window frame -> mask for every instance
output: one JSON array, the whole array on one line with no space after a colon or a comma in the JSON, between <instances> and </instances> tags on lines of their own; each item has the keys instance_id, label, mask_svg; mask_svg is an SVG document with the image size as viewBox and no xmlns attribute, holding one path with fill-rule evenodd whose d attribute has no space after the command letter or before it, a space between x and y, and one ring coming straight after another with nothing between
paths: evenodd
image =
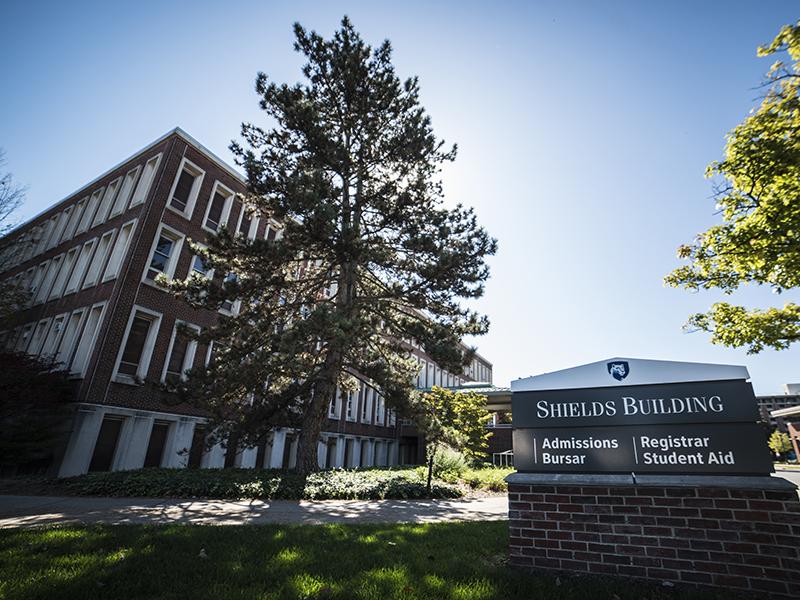
<instances>
[{"instance_id":1,"label":"window frame","mask_svg":"<svg viewBox=\"0 0 800 600\"><path fill-rule=\"evenodd\" d=\"M141 175L138 179L135 189L132 194L127 209L131 209L145 202L150 191L160 164L162 153L158 153L157 155L153 156L146 160L143 166ZM152 170L148 172L148 166L152 163L154 163Z\"/></svg>"},{"instance_id":2,"label":"window frame","mask_svg":"<svg viewBox=\"0 0 800 600\"><path fill-rule=\"evenodd\" d=\"M112 381L132 385L139 385L139 380L144 380L148 373L163 316L162 314L139 305L133 305L119 349L112 375ZM132 376L118 372L134 320L140 312L151 322L145 340L137 367L136 375Z\"/></svg>"},{"instance_id":3,"label":"window frame","mask_svg":"<svg viewBox=\"0 0 800 600\"><path fill-rule=\"evenodd\" d=\"M122 183L112 206L109 212L108 218L110 219L124 213L128 210L128 204L132 196L136 189L139 178L139 173L141 169L141 165L137 165L127 171L122 178ZM130 188L126 190L126 185L129 180L130 175Z\"/></svg>"},{"instance_id":4,"label":"window frame","mask_svg":"<svg viewBox=\"0 0 800 600\"><path fill-rule=\"evenodd\" d=\"M54 359L65 368L69 370L76 347L77 347L87 312L87 307L82 307L71 311L68 315L64 331L58 344L54 355ZM73 317L78 316L77 324L71 341L66 339L66 334ZM63 345L68 342L71 347L66 349ZM62 361L61 359L67 349L67 354Z\"/></svg>"},{"instance_id":5,"label":"window frame","mask_svg":"<svg viewBox=\"0 0 800 600\"><path fill-rule=\"evenodd\" d=\"M60 298L63 294L80 251L81 246L76 246L63 253L63 259L59 272L54 281L47 299L48 301ZM73 257L72 261L68 263L71 253Z\"/></svg>"},{"instance_id":6,"label":"window frame","mask_svg":"<svg viewBox=\"0 0 800 600\"><path fill-rule=\"evenodd\" d=\"M109 214L117 194L119 191L119 186L122 180L122 175L113 180L107 185L100 201L91 225L91 229L106 222L109 218Z\"/></svg>"},{"instance_id":7,"label":"window frame","mask_svg":"<svg viewBox=\"0 0 800 600\"><path fill-rule=\"evenodd\" d=\"M104 186L97 189L90 195L82 218L77 233L83 233L91 230L94 226L94 220L105 190L105 186ZM83 228L84 221L86 221L86 227Z\"/></svg>"},{"instance_id":8,"label":"window frame","mask_svg":"<svg viewBox=\"0 0 800 600\"><path fill-rule=\"evenodd\" d=\"M80 288L82 290L87 289L96 285L101 282L102 276L111 251L113 247L116 237L117 229L115 228L104 233L97 238L97 243L83 279L83 282ZM93 280L89 279L91 272L96 265L97 269ZM105 239L109 239L108 245L103 249L102 244Z\"/></svg>"},{"instance_id":9,"label":"window frame","mask_svg":"<svg viewBox=\"0 0 800 600\"><path fill-rule=\"evenodd\" d=\"M33 356L38 356L42 349L49 331L52 318L51 317L47 317L36 322L32 331L30 340L27 346L26 352ZM37 332L42 331L40 339L37 339Z\"/></svg>"},{"instance_id":10,"label":"window frame","mask_svg":"<svg viewBox=\"0 0 800 600\"><path fill-rule=\"evenodd\" d=\"M120 225L119 230L115 237L107 260L106 265L99 283L104 283L116 279L128 253L136 229L137 219L133 219ZM113 273L109 273L109 270L112 266L112 261L115 257L115 252L117 252L123 232L130 226L130 233L124 243L124 247L119 252L119 259L114 269Z\"/></svg>"},{"instance_id":11,"label":"window frame","mask_svg":"<svg viewBox=\"0 0 800 600\"><path fill-rule=\"evenodd\" d=\"M104 319L107 301L101 301L90 306L86 309L85 316L80 320L82 321L76 343L69 362L69 373L71 378L80 379L84 377L88 368ZM92 313L99 308L99 316L93 333L86 330L89 326ZM80 369L76 370L75 364L84 341L86 341L85 356L81 356L83 364ZM92 337L87 337L90 332Z\"/></svg>"},{"instance_id":12,"label":"window frame","mask_svg":"<svg viewBox=\"0 0 800 600\"><path fill-rule=\"evenodd\" d=\"M75 293L82 289L82 285L87 271L92 261L98 238L96 237L85 241L80 247L81 249L76 260L69 278L66 284L62 296L66 296L70 294ZM90 247L87 253L88 258L84 267L83 267L78 279L75 284L77 286L73 289L69 288L70 283L77 271L83 251L86 246L90 246Z\"/></svg>"},{"instance_id":13,"label":"window frame","mask_svg":"<svg viewBox=\"0 0 800 600\"><path fill-rule=\"evenodd\" d=\"M191 220L194 210L206 172L197 165L187 158L183 157L179 166L168 196L167 195L166 208L169 210L188 220ZM194 172L195 179L190 190L185 209L181 210L172 206L172 200L181 176L184 170L188 170L190 173Z\"/></svg>"},{"instance_id":14,"label":"window frame","mask_svg":"<svg viewBox=\"0 0 800 600\"><path fill-rule=\"evenodd\" d=\"M212 188L203 218L201 226L204 230L214 234L218 233L223 226L227 228L236 193L216 179ZM213 202L214 198L220 189L225 193L224 203L217 229L213 229L207 226L209 215Z\"/></svg>"},{"instance_id":15,"label":"window frame","mask_svg":"<svg viewBox=\"0 0 800 600\"><path fill-rule=\"evenodd\" d=\"M255 239L260 222L260 218L253 209L249 209L246 203L242 203L242 207L239 214L235 231L233 236L244 235L246 239L251 240ZM250 225L247 233L243 234L239 232L246 211L249 211L250 221Z\"/></svg>"},{"instance_id":16,"label":"window frame","mask_svg":"<svg viewBox=\"0 0 800 600\"><path fill-rule=\"evenodd\" d=\"M199 333L201 329L198 325L182 320L176 320L172 330L171 336L164 362L160 382L165 384L168 371L169 364L171 360L175 342L177 338L179 324L194 330ZM185 372L193 367L198 346L198 341L190 338L187 341L187 346L180 375L180 380L185 382L186 378Z\"/></svg>"},{"instance_id":17,"label":"window frame","mask_svg":"<svg viewBox=\"0 0 800 600\"><path fill-rule=\"evenodd\" d=\"M167 268L162 272L170 281L174 276L177 267L185 238L185 235L163 223L161 223L154 237L148 256L142 276L142 282L160 289L163 289L155 282L155 278L150 280L148 276L155 251L159 240L164 232L168 233L164 237L172 238L173 244L173 251L168 260Z\"/></svg>"},{"instance_id":18,"label":"window frame","mask_svg":"<svg viewBox=\"0 0 800 600\"><path fill-rule=\"evenodd\" d=\"M52 321L45 336L39 355L46 359L54 358L57 352L66 328L66 324L70 314L69 312L65 312L57 314L52 317ZM52 337L60 318L62 326L61 331L55 332L55 338ZM52 345L51 352L45 353L45 349Z\"/></svg>"},{"instance_id":19,"label":"window frame","mask_svg":"<svg viewBox=\"0 0 800 600\"><path fill-rule=\"evenodd\" d=\"M65 229L61 242L71 240L77 233L77 229L82 219L83 211L85 210L86 202L86 197L73 204L73 211Z\"/></svg>"}]
</instances>

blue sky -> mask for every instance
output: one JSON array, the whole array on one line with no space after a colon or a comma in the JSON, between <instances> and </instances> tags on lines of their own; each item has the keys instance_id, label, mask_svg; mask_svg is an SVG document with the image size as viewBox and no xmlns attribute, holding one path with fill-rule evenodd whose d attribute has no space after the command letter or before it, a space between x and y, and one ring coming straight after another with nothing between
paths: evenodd
<instances>
[{"instance_id":1,"label":"blue sky","mask_svg":"<svg viewBox=\"0 0 800 600\"><path fill-rule=\"evenodd\" d=\"M291 24L296 21L329 36L345 12L370 43L391 39L400 76L419 75L423 100L439 136L459 144L459 158L445 173L447 201L474 205L481 221L500 242L485 296L476 305L492 319L492 331L477 342L481 353L495 364L495 383L615 356L622 356L748 365L758 393L778 393L782 382L800 381L800 348L757 355L710 345L706 334L681 332L686 317L721 297L713 292L692 293L663 287L662 277L678 264L674 249L716 221L710 183L702 177L707 163L721 156L725 135L757 102L756 86L771 61L755 58L756 47L800 15L793 2L375 2L19 2L11 0L0 9L0 55L4 57L0 144L6 150L9 170L30 189L20 219L35 215L177 124L231 163L227 146L243 120L260 121L252 82L259 69L279 81L298 81L301 58L292 51ZM748 288L732 299L750 305L779 305L800 295L774 296L766 290Z\"/></svg>"}]
</instances>

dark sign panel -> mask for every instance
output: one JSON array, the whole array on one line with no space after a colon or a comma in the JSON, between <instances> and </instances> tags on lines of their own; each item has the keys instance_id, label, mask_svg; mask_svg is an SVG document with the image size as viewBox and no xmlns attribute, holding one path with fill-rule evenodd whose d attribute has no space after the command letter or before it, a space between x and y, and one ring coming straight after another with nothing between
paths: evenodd
<instances>
[{"instance_id":1,"label":"dark sign panel","mask_svg":"<svg viewBox=\"0 0 800 600\"><path fill-rule=\"evenodd\" d=\"M762 474L772 470L771 458L760 426L755 423L717 424L657 425L625 427L584 427L572 429L558 428L543 429L515 428L513 441L515 466L519 471L578 473L646 473L650 472L688 474Z\"/></svg>"},{"instance_id":2,"label":"dark sign panel","mask_svg":"<svg viewBox=\"0 0 800 600\"><path fill-rule=\"evenodd\" d=\"M642 473L760 475L772 472L772 464L764 433L758 422L757 404L751 385L742 379L664 384L512 392L514 462L518 471L566 473Z\"/></svg>"},{"instance_id":3,"label":"dark sign panel","mask_svg":"<svg viewBox=\"0 0 800 600\"><path fill-rule=\"evenodd\" d=\"M654 424L745 422L756 422L759 417L751 384L744 381L714 381L656 385L603 387L597 388L514 392L512 398L512 410L514 425L520 427L567 427Z\"/></svg>"}]
</instances>

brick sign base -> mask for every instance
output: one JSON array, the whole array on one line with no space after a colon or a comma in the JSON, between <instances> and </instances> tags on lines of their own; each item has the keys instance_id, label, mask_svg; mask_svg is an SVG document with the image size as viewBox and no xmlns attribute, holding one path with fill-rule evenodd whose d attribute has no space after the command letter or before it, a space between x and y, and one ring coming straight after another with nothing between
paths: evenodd
<instances>
[{"instance_id":1,"label":"brick sign base","mask_svg":"<svg viewBox=\"0 0 800 600\"><path fill-rule=\"evenodd\" d=\"M524 568L555 570L586 574L632 577L661 583L667 581L679 586L703 586L724 588L754 595L800 597L800 503L795 487L786 480L775 478L718 478L660 477L661 484L617 476L553 476L518 473L509 476L510 561L513 565Z\"/></svg>"}]
</instances>

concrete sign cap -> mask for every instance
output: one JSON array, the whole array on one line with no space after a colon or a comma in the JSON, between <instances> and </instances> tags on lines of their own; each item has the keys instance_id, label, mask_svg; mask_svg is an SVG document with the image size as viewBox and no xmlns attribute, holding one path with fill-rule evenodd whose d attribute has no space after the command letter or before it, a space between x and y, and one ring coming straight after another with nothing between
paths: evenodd
<instances>
[{"instance_id":1,"label":"concrete sign cap","mask_svg":"<svg viewBox=\"0 0 800 600\"><path fill-rule=\"evenodd\" d=\"M511 382L511 392L608 387L705 381L746 380L750 378L747 368L743 366L655 360L620 357L614 357L600 361L570 368L516 380Z\"/></svg>"}]
</instances>

